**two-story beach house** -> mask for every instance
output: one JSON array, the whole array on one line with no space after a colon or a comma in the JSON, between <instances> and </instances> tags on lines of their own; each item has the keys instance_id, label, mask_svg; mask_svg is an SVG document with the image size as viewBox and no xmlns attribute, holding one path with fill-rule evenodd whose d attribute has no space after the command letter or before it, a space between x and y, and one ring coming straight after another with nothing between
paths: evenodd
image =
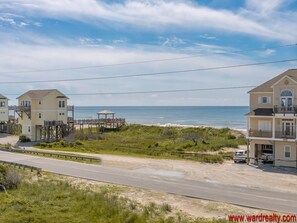
<instances>
[{"instance_id":1,"label":"two-story beach house","mask_svg":"<svg viewBox=\"0 0 297 223\"><path fill-rule=\"evenodd\" d=\"M1 94L0 95L0 123L3 123L8 122L9 118L9 111L8 102L8 98Z\"/></svg>"},{"instance_id":2,"label":"two-story beach house","mask_svg":"<svg viewBox=\"0 0 297 223\"><path fill-rule=\"evenodd\" d=\"M60 126L64 124L66 125L68 121L68 114L67 103L68 97L59 91L55 89L51 89L47 90L31 90L25 93L18 97L18 106L16 107L16 111L19 117L19 123L22 127L22 134L28 137L33 141L40 140L43 138L47 130L43 127L45 127L46 123L51 124L51 126Z\"/></svg>"},{"instance_id":3,"label":"two-story beach house","mask_svg":"<svg viewBox=\"0 0 297 223\"><path fill-rule=\"evenodd\" d=\"M279 166L297 167L297 103L297 69L290 69L283 73L249 91L250 97L250 111L247 115L248 129L247 140L248 138L248 152L251 163L255 162L262 157L269 156L271 157L274 165Z\"/></svg>"}]
</instances>

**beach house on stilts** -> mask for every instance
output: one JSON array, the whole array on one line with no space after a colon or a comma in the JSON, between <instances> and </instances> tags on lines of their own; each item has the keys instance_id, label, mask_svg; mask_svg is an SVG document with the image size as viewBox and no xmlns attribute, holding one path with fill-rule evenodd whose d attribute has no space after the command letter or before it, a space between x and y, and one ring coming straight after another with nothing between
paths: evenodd
<instances>
[{"instance_id":1,"label":"beach house on stilts","mask_svg":"<svg viewBox=\"0 0 297 223\"><path fill-rule=\"evenodd\" d=\"M8 122L9 118L8 100L8 98L1 94L0 95L0 121L1 123Z\"/></svg>"},{"instance_id":2,"label":"beach house on stilts","mask_svg":"<svg viewBox=\"0 0 297 223\"><path fill-rule=\"evenodd\" d=\"M24 135L33 141L40 141L38 140L51 141L58 140L64 137L70 129L73 122L74 110L74 106L68 106L68 97L59 91L55 89L49 89L47 90L31 90L25 93L18 97L18 105L14 109L18 116L19 123L22 127L22 135ZM72 113L68 116L68 112Z\"/></svg>"},{"instance_id":3,"label":"beach house on stilts","mask_svg":"<svg viewBox=\"0 0 297 223\"><path fill-rule=\"evenodd\" d=\"M252 163L257 163L258 161L271 162L276 166L297 167L297 69L290 69L283 73L253 89L249 92L250 96L250 111L247 116L248 126L248 151L251 164Z\"/></svg>"},{"instance_id":4,"label":"beach house on stilts","mask_svg":"<svg viewBox=\"0 0 297 223\"><path fill-rule=\"evenodd\" d=\"M8 98L1 94L0 95L0 131L2 132L6 132L7 130L7 125L6 125L9 120L9 113L8 102Z\"/></svg>"}]
</instances>

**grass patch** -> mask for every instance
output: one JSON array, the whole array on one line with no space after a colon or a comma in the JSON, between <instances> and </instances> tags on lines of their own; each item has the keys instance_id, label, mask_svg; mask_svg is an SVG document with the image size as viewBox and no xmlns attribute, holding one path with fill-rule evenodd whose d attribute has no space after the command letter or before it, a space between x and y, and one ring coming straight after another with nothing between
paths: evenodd
<instances>
[{"instance_id":1,"label":"grass patch","mask_svg":"<svg viewBox=\"0 0 297 223\"><path fill-rule=\"evenodd\" d=\"M224 220L193 219L181 213L175 214L168 214L171 210L171 206L166 204L159 206L154 203L144 206L128 199L119 197L107 190L102 190L97 192L87 189L78 189L61 180L49 179L51 180L39 179L38 181L22 183L19 189L9 190L7 194L0 192L0 222L11 223L70 223L121 223L125 222L130 223L140 223L144 222L159 223L187 223L185 222L193 223L228 222Z\"/></svg>"},{"instance_id":2,"label":"grass patch","mask_svg":"<svg viewBox=\"0 0 297 223\"><path fill-rule=\"evenodd\" d=\"M212 163L221 163L226 158L221 154L204 154L210 151L219 151L225 147L231 147L236 148L240 145L246 144L246 140L243 135L239 132L225 128L219 129L207 127L188 128L172 127L145 126L141 125L129 125L122 128L121 130L113 132L107 132L100 134L90 133L90 137L80 134L78 130L73 140L67 141L63 141L52 143L41 143L36 147L40 148L57 150L83 152L113 154L159 158L165 158L188 159ZM182 154L186 152L194 152L199 154L194 155Z\"/></svg>"}]
</instances>

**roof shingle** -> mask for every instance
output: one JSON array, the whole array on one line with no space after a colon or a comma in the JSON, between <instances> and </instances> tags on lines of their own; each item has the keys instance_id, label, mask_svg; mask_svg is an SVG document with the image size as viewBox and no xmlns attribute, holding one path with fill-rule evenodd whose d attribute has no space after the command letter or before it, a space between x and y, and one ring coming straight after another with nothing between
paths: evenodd
<instances>
[{"instance_id":1,"label":"roof shingle","mask_svg":"<svg viewBox=\"0 0 297 223\"><path fill-rule=\"evenodd\" d=\"M54 91L58 91L61 95L62 96L66 98L67 98L66 96L59 91L55 89L48 89L44 90L31 90L25 93L18 97L17 98L17 99L21 97L26 94L32 99L41 99L43 98Z\"/></svg>"},{"instance_id":2,"label":"roof shingle","mask_svg":"<svg viewBox=\"0 0 297 223\"><path fill-rule=\"evenodd\" d=\"M297 82L297 69L290 69L275 77L260 85L256 87L247 93L265 92L273 92L273 89L271 87L272 85L284 77L287 76L291 78Z\"/></svg>"}]
</instances>

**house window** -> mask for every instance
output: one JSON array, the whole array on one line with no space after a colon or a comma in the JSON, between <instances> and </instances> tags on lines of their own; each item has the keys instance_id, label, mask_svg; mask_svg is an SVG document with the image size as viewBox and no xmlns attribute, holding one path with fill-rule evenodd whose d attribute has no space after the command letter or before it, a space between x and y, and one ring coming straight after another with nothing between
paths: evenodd
<instances>
[{"instance_id":1,"label":"house window","mask_svg":"<svg viewBox=\"0 0 297 223\"><path fill-rule=\"evenodd\" d=\"M261 104L270 104L271 102L271 97L266 96L262 96L258 98L258 103Z\"/></svg>"},{"instance_id":2,"label":"house window","mask_svg":"<svg viewBox=\"0 0 297 223\"><path fill-rule=\"evenodd\" d=\"M291 147L289 146L285 146L284 149L284 154L285 158L291 158Z\"/></svg>"},{"instance_id":3,"label":"house window","mask_svg":"<svg viewBox=\"0 0 297 223\"><path fill-rule=\"evenodd\" d=\"M268 102L268 98L266 97L262 97L262 104L267 104Z\"/></svg>"},{"instance_id":4,"label":"house window","mask_svg":"<svg viewBox=\"0 0 297 223\"><path fill-rule=\"evenodd\" d=\"M281 92L281 96L288 97L289 97L293 96L292 91L288 90L284 90Z\"/></svg>"},{"instance_id":5,"label":"house window","mask_svg":"<svg viewBox=\"0 0 297 223\"><path fill-rule=\"evenodd\" d=\"M0 107L5 107L5 102L3 101L0 102Z\"/></svg>"},{"instance_id":6,"label":"house window","mask_svg":"<svg viewBox=\"0 0 297 223\"><path fill-rule=\"evenodd\" d=\"M39 100L39 105L41 105L41 100Z\"/></svg>"},{"instance_id":7,"label":"house window","mask_svg":"<svg viewBox=\"0 0 297 223\"><path fill-rule=\"evenodd\" d=\"M41 118L41 113L39 113L39 118Z\"/></svg>"},{"instance_id":8,"label":"house window","mask_svg":"<svg viewBox=\"0 0 297 223\"><path fill-rule=\"evenodd\" d=\"M283 90L280 95L280 106L285 107L289 108L288 109L288 110L292 110L293 102L293 95L292 91L288 90Z\"/></svg>"},{"instance_id":9,"label":"house window","mask_svg":"<svg viewBox=\"0 0 297 223\"><path fill-rule=\"evenodd\" d=\"M65 101L59 101L59 105L60 109L62 106L64 109L65 105Z\"/></svg>"},{"instance_id":10,"label":"house window","mask_svg":"<svg viewBox=\"0 0 297 223\"><path fill-rule=\"evenodd\" d=\"M272 129L271 125L271 121L267 120L258 120L258 130L261 131L271 131Z\"/></svg>"},{"instance_id":11,"label":"house window","mask_svg":"<svg viewBox=\"0 0 297 223\"><path fill-rule=\"evenodd\" d=\"M31 130L29 125L28 130L29 133Z\"/></svg>"},{"instance_id":12,"label":"house window","mask_svg":"<svg viewBox=\"0 0 297 223\"><path fill-rule=\"evenodd\" d=\"M31 105L31 102L29 101L25 101L25 105L23 106L28 107L32 106Z\"/></svg>"}]
</instances>

